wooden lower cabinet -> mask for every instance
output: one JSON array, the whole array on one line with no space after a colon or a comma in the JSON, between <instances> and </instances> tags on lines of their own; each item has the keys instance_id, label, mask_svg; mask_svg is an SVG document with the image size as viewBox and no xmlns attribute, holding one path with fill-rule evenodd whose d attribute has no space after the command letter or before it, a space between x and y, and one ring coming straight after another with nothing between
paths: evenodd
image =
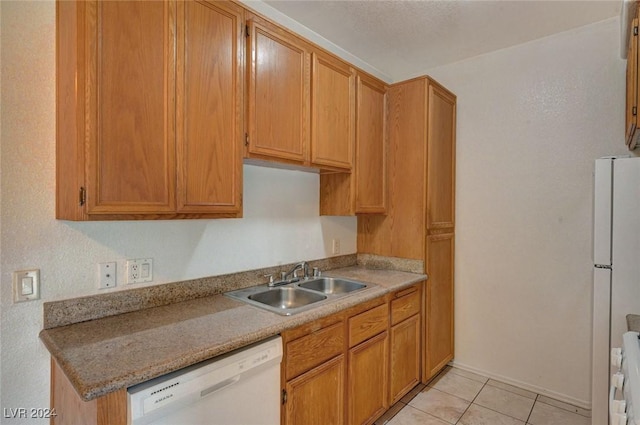
<instances>
[{"instance_id":1,"label":"wooden lower cabinet","mask_svg":"<svg viewBox=\"0 0 640 425\"><path fill-rule=\"evenodd\" d=\"M317 424L342 424L355 425L372 424L393 404L405 395L420 382L422 362L422 329L423 281L414 285L305 325L283 332L284 350L282 384L284 395L282 414L282 425ZM343 416L336 416L341 411Z\"/></svg>"},{"instance_id":2,"label":"wooden lower cabinet","mask_svg":"<svg viewBox=\"0 0 640 425\"><path fill-rule=\"evenodd\" d=\"M51 408L55 410L56 415L51 420L51 425L127 425L127 396L126 389L119 390L88 402L82 400L58 365L56 361L52 359L51 364Z\"/></svg>"},{"instance_id":3,"label":"wooden lower cabinet","mask_svg":"<svg viewBox=\"0 0 640 425\"><path fill-rule=\"evenodd\" d=\"M454 233L448 233L427 236L427 253L426 266L429 271L429 277L425 289L424 325L425 327L423 376L421 381L426 382L433 377L445 367L447 363L453 359L454 351Z\"/></svg>"},{"instance_id":4,"label":"wooden lower cabinet","mask_svg":"<svg viewBox=\"0 0 640 425\"><path fill-rule=\"evenodd\" d=\"M371 424L389 408L388 396L388 374L387 370L388 360L388 332L384 332L349 350L348 363L348 390L347 395L348 425Z\"/></svg>"},{"instance_id":5,"label":"wooden lower cabinet","mask_svg":"<svg viewBox=\"0 0 640 425\"><path fill-rule=\"evenodd\" d=\"M394 404L420 382L420 315L417 314L396 325L391 327L390 334L390 376L389 380L390 396L390 405Z\"/></svg>"},{"instance_id":6,"label":"wooden lower cabinet","mask_svg":"<svg viewBox=\"0 0 640 425\"><path fill-rule=\"evenodd\" d=\"M345 357L341 355L285 383L285 389L287 393L284 411L284 423L291 424L299 424L318 425L331 424L342 425L344 421L344 399Z\"/></svg>"}]
</instances>

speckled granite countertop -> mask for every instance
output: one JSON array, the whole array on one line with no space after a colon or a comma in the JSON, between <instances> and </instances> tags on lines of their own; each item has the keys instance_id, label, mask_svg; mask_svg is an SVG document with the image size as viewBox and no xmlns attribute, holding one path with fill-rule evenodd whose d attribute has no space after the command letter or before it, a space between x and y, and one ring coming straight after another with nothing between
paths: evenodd
<instances>
[{"instance_id":1,"label":"speckled granite countertop","mask_svg":"<svg viewBox=\"0 0 640 425\"><path fill-rule=\"evenodd\" d=\"M640 332L640 315L630 314L629 313L626 317L627 325L628 327L628 331L631 331Z\"/></svg>"},{"instance_id":2,"label":"speckled granite countertop","mask_svg":"<svg viewBox=\"0 0 640 425\"><path fill-rule=\"evenodd\" d=\"M425 275L392 270L375 270L360 266L353 266L328 271L323 275L355 279L376 285L302 313L291 316L281 316L226 297L220 294L68 325L42 330L40 337L82 399L88 401L111 392L131 386L275 335L284 330L312 321L412 284L425 279Z\"/></svg>"}]
</instances>

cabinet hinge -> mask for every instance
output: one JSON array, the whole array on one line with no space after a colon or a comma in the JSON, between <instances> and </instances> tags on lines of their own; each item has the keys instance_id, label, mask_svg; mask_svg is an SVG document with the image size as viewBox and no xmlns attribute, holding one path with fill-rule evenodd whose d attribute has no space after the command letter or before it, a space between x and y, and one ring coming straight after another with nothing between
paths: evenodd
<instances>
[{"instance_id":1,"label":"cabinet hinge","mask_svg":"<svg viewBox=\"0 0 640 425\"><path fill-rule=\"evenodd\" d=\"M633 35L636 36L638 35L638 26L635 26L633 29Z\"/></svg>"},{"instance_id":2,"label":"cabinet hinge","mask_svg":"<svg viewBox=\"0 0 640 425\"><path fill-rule=\"evenodd\" d=\"M245 146L249 146L249 142L248 133L245 133Z\"/></svg>"},{"instance_id":3,"label":"cabinet hinge","mask_svg":"<svg viewBox=\"0 0 640 425\"><path fill-rule=\"evenodd\" d=\"M79 194L79 205L82 206L86 203L86 190L84 187L80 187Z\"/></svg>"},{"instance_id":4,"label":"cabinet hinge","mask_svg":"<svg viewBox=\"0 0 640 425\"><path fill-rule=\"evenodd\" d=\"M635 106L633 107L632 108L632 115L635 116L637 115L637 107Z\"/></svg>"},{"instance_id":5,"label":"cabinet hinge","mask_svg":"<svg viewBox=\"0 0 640 425\"><path fill-rule=\"evenodd\" d=\"M285 389L283 389L282 392L282 404L284 405L287 401L287 393Z\"/></svg>"},{"instance_id":6,"label":"cabinet hinge","mask_svg":"<svg viewBox=\"0 0 640 425\"><path fill-rule=\"evenodd\" d=\"M249 26L247 25L245 25L245 36L248 37L250 36Z\"/></svg>"}]
</instances>

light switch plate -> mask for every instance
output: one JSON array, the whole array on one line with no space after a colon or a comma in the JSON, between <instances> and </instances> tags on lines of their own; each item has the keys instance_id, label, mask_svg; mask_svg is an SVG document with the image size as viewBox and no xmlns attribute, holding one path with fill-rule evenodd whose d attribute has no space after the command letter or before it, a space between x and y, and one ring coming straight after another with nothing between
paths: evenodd
<instances>
[{"instance_id":1,"label":"light switch plate","mask_svg":"<svg viewBox=\"0 0 640 425\"><path fill-rule=\"evenodd\" d=\"M31 270L13 271L13 299L14 303L40 299L40 269L35 269Z\"/></svg>"}]
</instances>

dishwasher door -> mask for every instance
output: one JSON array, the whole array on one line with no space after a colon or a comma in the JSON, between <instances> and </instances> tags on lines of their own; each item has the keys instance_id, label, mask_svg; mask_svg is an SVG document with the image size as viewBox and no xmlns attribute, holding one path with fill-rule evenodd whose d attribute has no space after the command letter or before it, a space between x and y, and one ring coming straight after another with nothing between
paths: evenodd
<instances>
[{"instance_id":1,"label":"dishwasher door","mask_svg":"<svg viewBox=\"0 0 640 425\"><path fill-rule=\"evenodd\" d=\"M282 340L278 336L172 373L129 388L128 393L128 425L280 425L280 364L282 356Z\"/></svg>"}]
</instances>

